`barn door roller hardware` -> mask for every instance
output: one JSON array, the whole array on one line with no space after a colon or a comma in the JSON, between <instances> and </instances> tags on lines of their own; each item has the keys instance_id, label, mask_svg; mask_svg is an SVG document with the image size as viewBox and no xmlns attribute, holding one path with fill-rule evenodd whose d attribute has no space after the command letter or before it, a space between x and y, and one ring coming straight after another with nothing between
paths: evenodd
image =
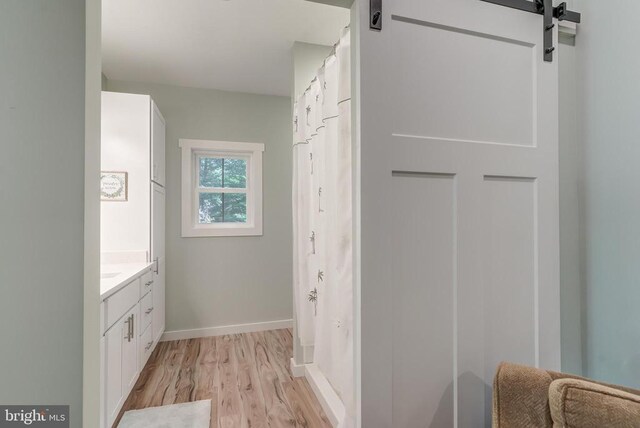
<instances>
[{"instance_id":1,"label":"barn door roller hardware","mask_svg":"<svg viewBox=\"0 0 640 428\"><path fill-rule=\"evenodd\" d=\"M543 20L544 42L544 59L547 63L553 61L553 52L555 48L553 45L553 29L555 25L553 21L554 17L560 21L568 21L576 23L581 23L581 14L573 11L569 11L565 2L561 3L557 7L553 7L552 0L536 0L532 1L522 0L481 0L483 1L520 10L545 16Z\"/></svg>"},{"instance_id":2,"label":"barn door roller hardware","mask_svg":"<svg viewBox=\"0 0 640 428\"><path fill-rule=\"evenodd\" d=\"M382 15L381 17L382 9L382 0L370 0L370 29L381 31L382 27Z\"/></svg>"}]
</instances>

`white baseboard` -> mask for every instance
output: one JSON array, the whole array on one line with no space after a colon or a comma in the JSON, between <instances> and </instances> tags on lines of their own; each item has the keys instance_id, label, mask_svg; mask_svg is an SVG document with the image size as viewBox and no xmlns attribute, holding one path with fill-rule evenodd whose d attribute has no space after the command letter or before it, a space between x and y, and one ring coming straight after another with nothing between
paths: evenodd
<instances>
[{"instance_id":1,"label":"white baseboard","mask_svg":"<svg viewBox=\"0 0 640 428\"><path fill-rule=\"evenodd\" d=\"M292 319L282 320L254 323L233 325L212 327L196 329L170 331L166 331L162 336L161 341L170 341L223 335L255 332L280 329L292 328Z\"/></svg>"},{"instance_id":2,"label":"white baseboard","mask_svg":"<svg viewBox=\"0 0 640 428\"><path fill-rule=\"evenodd\" d=\"M305 377L305 364L296 364L294 358L290 358L290 366L291 372L293 377Z\"/></svg>"},{"instance_id":3,"label":"white baseboard","mask_svg":"<svg viewBox=\"0 0 640 428\"><path fill-rule=\"evenodd\" d=\"M305 376L333 427L337 427L340 422L345 418L345 409L344 404L317 365L313 364L305 364Z\"/></svg>"}]
</instances>

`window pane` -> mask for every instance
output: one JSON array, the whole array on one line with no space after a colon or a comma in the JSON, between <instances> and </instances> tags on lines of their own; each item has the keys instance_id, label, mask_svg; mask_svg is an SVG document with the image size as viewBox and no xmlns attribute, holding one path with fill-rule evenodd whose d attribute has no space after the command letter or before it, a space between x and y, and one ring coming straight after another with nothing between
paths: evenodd
<instances>
[{"instance_id":1,"label":"window pane","mask_svg":"<svg viewBox=\"0 0 640 428\"><path fill-rule=\"evenodd\" d=\"M246 194L232 193L223 194L223 210L224 222L235 223L246 223Z\"/></svg>"},{"instance_id":2,"label":"window pane","mask_svg":"<svg viewBox=\"0 0 640 428\"><path fill-rule=\"evenodd\" d=\"M200 187L237 188L246 188L246 177L247 173L246 169L246 160L244 159L201 157L199 166L200 170Z\"/></svg>"},{"instance_id":3,"label":"window pane","mask_svg":"<svg viewBox=\"0 0 640 428\"><path fill-rule=\"evenodd\" d=\"M222 194L218 193L201 193L199 196L199 224L209 224L223 221L222 208Z\"/></svg>"},{"instance_id":4,"label":"window pane","mask_svg":"<svg viewBox=\"0 0 640 428\"><path fill-rule=\"evenodd\" d=\"M224 159L223 178L223 183L222 187L227 188L246 188L246 160L242 159Z\"/></svg>"},{"instance_id":5,"label":"window pane","mask_svg":"<svg viewBox=\"0 0 640 428\"><path fill-rule=\"evenodd\" d=\"M200 180L199 187L223 187L223 159L217 158L207 158L203 157L200 158L199 173Z\"/></svg>"},{"instance_id":6,"label":"window pane","mask_svg":"<svg viewBox=\"0 0 640 428\"><path fill-rule=\"evenodd\" d=\"M199 224L226 223L246 223L247 212L246 207L246 194L232 193L199 193Z\"/></svg>"}]
</instances>

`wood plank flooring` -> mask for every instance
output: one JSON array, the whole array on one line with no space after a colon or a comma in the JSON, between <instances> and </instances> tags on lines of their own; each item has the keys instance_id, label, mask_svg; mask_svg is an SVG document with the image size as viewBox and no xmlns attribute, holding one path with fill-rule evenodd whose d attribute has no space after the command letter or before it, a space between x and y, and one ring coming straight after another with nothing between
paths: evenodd
<instances>
[{"instance_id":1,"label":"wood plank flooring","mask_svg":"<svg viewBox=\"0 0 640 428\"><path fill-rule=\"evenodd\" d=\"M212 400L211 428L269 428L292 427L331 428L330 424L305 378L293 378L290 371L290 359L292 355L292 334L290 329L165 342L159 343L148 361L114 425L118 424L124 412L129 410L208 399Z\"/></svg>"}]
</instances>

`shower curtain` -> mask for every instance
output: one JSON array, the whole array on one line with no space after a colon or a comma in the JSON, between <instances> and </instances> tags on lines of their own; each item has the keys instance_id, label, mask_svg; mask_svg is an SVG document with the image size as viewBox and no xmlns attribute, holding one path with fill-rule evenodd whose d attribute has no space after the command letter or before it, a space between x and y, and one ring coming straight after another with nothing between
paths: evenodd
<instances>
[{"instance_id":1,"label":"shower curtain","mask_svg":"<svg viewBox=\"0 0 640 428\"><path fill-rule=\"evenodd\" d=\"M347 428L353 426L354 398L353 378L354 374L353 355L352 206L350 47L349 29L345 29L332 55L327 58L308 88L294 105L293 120L294 141L293 168L294 284L294 296L296 308L297 331L302 346L314 346L314 361L342 400L346 411L345 419L340 426Z\"/></svg>"}]
</instances>

